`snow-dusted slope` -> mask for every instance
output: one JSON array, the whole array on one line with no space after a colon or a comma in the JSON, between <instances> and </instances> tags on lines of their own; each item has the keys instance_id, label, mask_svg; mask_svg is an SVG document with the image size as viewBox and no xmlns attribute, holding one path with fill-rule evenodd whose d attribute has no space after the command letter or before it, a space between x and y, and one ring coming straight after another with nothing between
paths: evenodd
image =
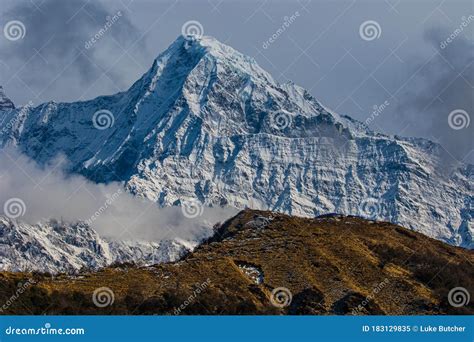
<instances>
[{"instance_id":1,"label":"snow-dusted slope","mask_svg":"<svg viewBox=\"0 0 474 342\"><path fill-rule=\"evenodd\" d=\"M182 243L176 240L165 240L158 243L137 241L131 242L110 240L102 238L91 228L86 223L64 223L53 220L32 225L11 220L0 215L0 271L37 271L54 273L63 272L74 272L83 269L95 269L116 263L130 262L144 265L175 261L191 250L189 243Z\"/></svg>"},{"instance_id":2,"label":"snow-dusted slope","mask_svg":"<svg viewBox=\"0 0 474 342\"><path fill-rule=\"evenodd\" d=\"M296 215L311 216L332 212L368 216L397 223L450 243L472 248L473 182L474 169L472 165L448 163L440 146L427 140L385 136L371 131L361 123L326 109L304 89L292 84L279 84L252 59L209 37L195 38L180 37L155 60L151 69L127 91L83 102L67 103L48 103L21 112L17 109L0 112L0 123L11 123L11 128L0 134L2 144L13 144L42 164L61 152L71 159L71 171L80 173L98 182L124 181L128 190L165 206L177 204L183 200L196 199L206 204L274 210ZM100 124L109 128L97 129L93 121L94 113L107 109Z\"/></svg>"}]
</instances>

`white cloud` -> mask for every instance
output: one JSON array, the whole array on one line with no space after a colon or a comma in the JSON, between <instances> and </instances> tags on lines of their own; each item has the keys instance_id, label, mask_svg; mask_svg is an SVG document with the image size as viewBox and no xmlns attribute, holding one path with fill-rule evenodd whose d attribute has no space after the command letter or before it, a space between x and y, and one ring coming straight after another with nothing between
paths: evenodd
<instances>
[{"instance_id":1,"label":"white cloud","mask_svg":"<svg viewBox=\"0 0 474 342\"><path fill-rule=\"evenodd\" d=\"M58 157L51 163L45 167L41 167L23 155L19 154L16 150L9 148L0 151L0 214L4 214L4 205L10 198L20 198L25 204L24 216L17 218L32 224L42 220L53 218L69 221L75 221L79 220L88 221L101 235L123 239L135 239L156 241L167 238L180 238L186 240L193 240L209 233L213 224L226 219L236 213L236 209L222 208L204 208L202 215L192 218L185 216L180 207L164 208L159 208L155 203L136 197L125 191L121 183L96 184L79 175L66 175L62 170L67 161L65 157Z\"/></svg>"}]
</instances>

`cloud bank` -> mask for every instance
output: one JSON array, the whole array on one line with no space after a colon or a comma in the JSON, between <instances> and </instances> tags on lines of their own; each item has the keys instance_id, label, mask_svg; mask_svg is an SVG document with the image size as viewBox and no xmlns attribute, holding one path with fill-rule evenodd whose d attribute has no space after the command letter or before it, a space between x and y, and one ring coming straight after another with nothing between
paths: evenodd
<instances>
[{"instance_id":1,"label":"cloud bank","mask_svg":"<svg viewBox=\"0 0 474 342\"><path fill-rule=\"evenodd\" d=\"M238 211L232 209L203 207L195 203L187 203L184 207L159 208L155 203L136 197L125 191L121 183L96 184L78 175L67 175L62 171L67 162L64 157L59 157L43 168L12 148L0 150L0 215L4 215L33 224L43 220L54 218L72 222L80 220L88 222L100 235L123 240L136 240L159 241L163 239L179 238L185 240L197 240L209 234L213 225L228 218Z\"/></svg>"}]
</instances>

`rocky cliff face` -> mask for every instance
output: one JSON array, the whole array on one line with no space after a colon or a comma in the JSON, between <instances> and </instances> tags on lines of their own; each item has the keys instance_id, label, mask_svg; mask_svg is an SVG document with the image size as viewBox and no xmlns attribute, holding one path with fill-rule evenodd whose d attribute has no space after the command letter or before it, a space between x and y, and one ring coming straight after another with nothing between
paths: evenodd
<instances>
[{"instance_id":1,"label":"rocky cliff face","mask_svg":"<svg viewBox=\"0 0 474 342\"><path fill-rule=\"evenodd\" d=\"M0 135L1 145L15 145L41 164L61 153L70 157L71 172L78 172L97 182L123 181L130 192L167 206L193 199L207 205L225 205L241 208L267 209L302 216L313 216L332 212L357 215L393 222L452 244L473 248L473 188L474 166L466 164L448 164L440 146L428 140L388 136L371 131L361 123L327 109L305 90L293 84L279 84L252 59L209 37L180 37L165 51L157 57L149 71L125 92L81 102L69 103L48 103L24 110L10 108L0 113L0 124L11 123Z\"/></svg>"}]
</instances>

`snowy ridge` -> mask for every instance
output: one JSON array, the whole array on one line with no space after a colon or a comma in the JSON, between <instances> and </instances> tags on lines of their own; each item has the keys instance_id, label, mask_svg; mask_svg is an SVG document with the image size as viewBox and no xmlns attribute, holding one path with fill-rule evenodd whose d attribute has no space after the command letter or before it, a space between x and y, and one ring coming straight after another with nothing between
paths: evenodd
<instances>
[{"instance_id":1,"label":"snowy ridge","mask_svg":"<svg viewBox=\"0 0 474 342\"><path fill-rule=\"evenodd\" d=\"M123 181L128 191L166 206L177 205L182 201L195 199L207 205L226 205L238 208L268 209L300 216L315 216L334 212L344 214L366 216L399 224L454 245L473 248L474 165L448 162L441 146L424 139L393 137L373 132L360 122L328 110L304 89L291 83L280 85L251 58L244 55L210 37L194 38L179 37L169 48L157 57L149 71L124 92L83 102L45 104L29 109L19 116L19 110L0 111L0 124L13 122L12 128L0 133L1 145L16 145L25 153L40 163L45 163L60 152L70 158L72 172L78 172L97 182ZM114 114L114 126L98 131L92 123L93 114L103 108Z\"/></svg>"},{"instance_id":2,"label":"snowy ridge","mask_svg":"<svg viewBox=\"0 0 474 342\"><path fill-rule=\"evenodd\" d=\"M66 223L53 220L32 225L11 220L0 215L0 271L37 271L55 273L64 272L73 273L83 269L96 269L116 263L135 263L141 265L150 265L165 262L175 261L194 248L188 244L185 244L177 240L164 240L159 242L121 241L111 240L100 237L93 229L83 222L75 223Z\"/></svg>"}]
</instances>

